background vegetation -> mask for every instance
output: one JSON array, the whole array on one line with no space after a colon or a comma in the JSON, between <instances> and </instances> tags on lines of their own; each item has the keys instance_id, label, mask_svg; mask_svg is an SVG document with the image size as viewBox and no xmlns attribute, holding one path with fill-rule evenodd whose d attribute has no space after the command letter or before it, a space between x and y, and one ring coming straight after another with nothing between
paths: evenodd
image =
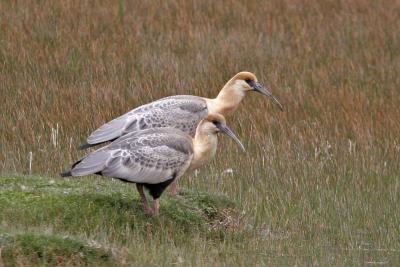
<instances>
[{"instance_id":1,"label":"background vegetation","mask_svg":"<svg viewBox=\"0 0 400 267\"><path fill-rule=\"evenodd\" d=\"M138 264L228 265L279 264L363 265L369 263L394 264L400 260L400 210L399 206L400 146L400 1L293 1L289 0L255 1L104 1L0 1L0 8L0 162L2 198L0 204L2 257L8 261L29 262L34 255L38 265L59 254L59 262L73 263ZM252 71L283 103L286 111L281 113L259 94L249 95L229 123L247 147L248 154L240 153L232 142L223 138L216 159L198 174L182 177L180 184L197 192L206 191L211 194L224 194L234 202L241 219L234 229L214 230L203 228L210 221L206 215L201 223L183 222L171 215L180 210L165 196L159 221L147 218L138 210L126 208L126 198L138 200L132 187L109 180L94 178L60 181L57 174L84 153L76 149L91 131L107 121L139 105L168 95L189 94L213 97L231 76L242 70ZM86 191L88 198L68 198L59 187L69 187L74 196ZM9 176L10 173L42 175L50 178ZM49 192L40 191L43 183L50 187ZM90 239L102 249L93 251ZM151 228L151 239L145 230L146 226ZM68 227L68 219L78 222ZM231 167L234 173L222 173ZM26 248L35 247L33 255ZM114 224L104 222L117 218ZM57 253L59 245L65 253ZM86 214L79 213L81 205ZM141 220L127 220L139 216ZM34 202L35 197L45 202ZM189 204L197 208L198 202ZM27 203L37 203L26 208Z\"/></svg>"}]
</instances>

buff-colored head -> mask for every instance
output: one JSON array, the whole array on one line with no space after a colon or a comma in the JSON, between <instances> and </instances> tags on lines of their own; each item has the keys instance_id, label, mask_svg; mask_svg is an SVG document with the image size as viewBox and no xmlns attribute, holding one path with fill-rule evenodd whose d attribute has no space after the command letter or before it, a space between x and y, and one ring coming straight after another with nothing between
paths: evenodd
<instances>
[{"instance_id":1,"label":"buff-colored head","mask_svg":"<svg viewBox=\"0 0 400 267\"><path fill-rule=\"evenodd\" d=\"M283 108L279 101L278 101L266 87L260 83L259 83L257 78L253 73L249 72L238 72L226 85L226 86L232 88L235 92L237 94L245 94L250 91L255 91L261 93L261 94L271 98L275 104L279 107L280 110L283 110Z\"/></svg>"},{"instance_id":2,"label":"buff-colored head","mask_svg":"<svg viewBox=\"0 0 400 267\"><path fill-rule=\"evenodd\" d=\"M225 120L224 116L220 115L221 114L212 113L202 120L198 126L197 131L198 132L202 134L211 135L215 135L221 132L227 135L231 138L240 146L243 151L245 151L245 149L243 145L233 132L226 124L226 120Z\"/></svg>"}]
</instances>

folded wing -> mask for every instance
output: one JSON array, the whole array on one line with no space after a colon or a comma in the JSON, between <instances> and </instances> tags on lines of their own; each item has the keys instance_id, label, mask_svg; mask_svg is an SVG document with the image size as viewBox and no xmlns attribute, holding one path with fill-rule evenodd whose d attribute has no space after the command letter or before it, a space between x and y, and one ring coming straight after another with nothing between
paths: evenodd
<instances>
[{"instance_id":1,"label":"folded wing","mask_svg":"<svg viewBox=\"0 0 400 267\"><path fill-rule=\"evenodd\" d=\"M71 171L73 176L80 176L92 174L98 174L137 183L143 183L156 184L181 175L188 167L193 156L192 143L190 136L176 129L167 128L161 129L150 129L133 132L123 136L109 145L98 150L90 154L73 167Z\"/></svg>"},{"instance_id":2,"label":"folded wing","mask_svg":"<svg viewBox=\"0 0 400 267\"><path fill-rule=\"evenodd\" d=\"M197 125L208 113L207 106L205 100L196 96L179 95L161 99L139 107L103 125L92 133L90 135L87 139L87 143L82 145L81 148L87 148L104 142L111 141L130 132L158 127L171 127L179 129L194 136Z\"/></svg>"}]
</instances>

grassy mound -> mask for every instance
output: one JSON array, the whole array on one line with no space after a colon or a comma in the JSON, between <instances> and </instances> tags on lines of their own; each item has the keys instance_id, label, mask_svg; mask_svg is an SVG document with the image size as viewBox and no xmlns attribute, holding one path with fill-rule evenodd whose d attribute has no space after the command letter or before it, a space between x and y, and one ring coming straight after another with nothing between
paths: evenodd
<instances>
[{"instance_id":1,"label":"grassy mound","mask_svg":"<svg viewBox=\"0 0 400 267\"><path fill-rule=\"evenodd\" d=\"M214 196L206 193L183 190L178 198L173 199L166 196L162 196L160 213L159 217L151 217L145 214L135 187L118 181L100 178L70 179L15 176L0 177L0 230L3 234L2 241L3 260L13 265L17 263L30 262L40 265L46 263L53 265L61 262L78 264L110 263L112 256L108 250L99 250L88 245L91 241L95 240L96 244L106 243L110 246L129 244L134 238L136 242L153 238L164 237L180 233L183 239L194 235L209 238L219 237L225 233L227 229L234 229L239 225L240 214L236 208L234 203L224 196Z\"/></svg>"},{"instance_id":2,"label":"grassy mound","mask_svg":"<svg viewBox=\"0 0 400 267\"><path fill-rule=\"evenodd\" d=\"M94 247L84 243L84 242L67 237L51 236L40 234L25 233L27 234L19 234L12 236L4 236L0 238L0 243L3 248L2 253L2 258L6 266L21 266L44 265L54 266L62 264L73 265L112 265L111 253L98 247Z\"/></svg>"}]
</instances>

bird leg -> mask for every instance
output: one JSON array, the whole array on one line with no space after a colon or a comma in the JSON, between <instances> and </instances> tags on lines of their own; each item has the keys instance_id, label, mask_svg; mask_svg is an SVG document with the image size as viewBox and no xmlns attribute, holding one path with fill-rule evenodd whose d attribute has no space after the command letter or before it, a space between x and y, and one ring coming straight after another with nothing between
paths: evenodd
<instances>
[{"instance_id":1,"label":"bird leg","mask_svg":"<svg viewBox=\"0 0 400 267\"><path fill-rule=\"evenodd\" d=\"M150 208L148 204L148 202L143 189L143 185L136 184L137 189L140 195L144 208L145 211L148 215L155 216L159 214L159 207L160 209L159 199L154 199L153 204L153 208Z\"/></svg>"},{"instance_id":2,"label":"bird leg","mask_svg":"<svg viewBox=\"0 0 400 267\"><path fill-rule=\"evenodd\" d=\"M159 213L160 204L159 203L159 199L157 198L158 199L154 199L153 204L153 214L151 215L158 215Z\"/></svg>"},{"instance_id":3,"label":"bird leg","mask_svg":"<svg viewBox=\"0 0 400 267\"><path fill-rule=\"evenodd\" d=\"M177 180L175 179L170 185L170 189L169 196L174 197L176 197L178 195L177 188Z\"/></svg>"},{"instance_id":4,"label":"bird leg","mask_svg":"<svg viewBox=\"0 0 400 267\"><path fill-rule=\"evenodd\" d=\"M149 208L146 196L145 195L143 188L143 185L136 184L136 186L141 198L145 211L148 214L153 215L153 209Z\"/></svg>"}]
</instances>

